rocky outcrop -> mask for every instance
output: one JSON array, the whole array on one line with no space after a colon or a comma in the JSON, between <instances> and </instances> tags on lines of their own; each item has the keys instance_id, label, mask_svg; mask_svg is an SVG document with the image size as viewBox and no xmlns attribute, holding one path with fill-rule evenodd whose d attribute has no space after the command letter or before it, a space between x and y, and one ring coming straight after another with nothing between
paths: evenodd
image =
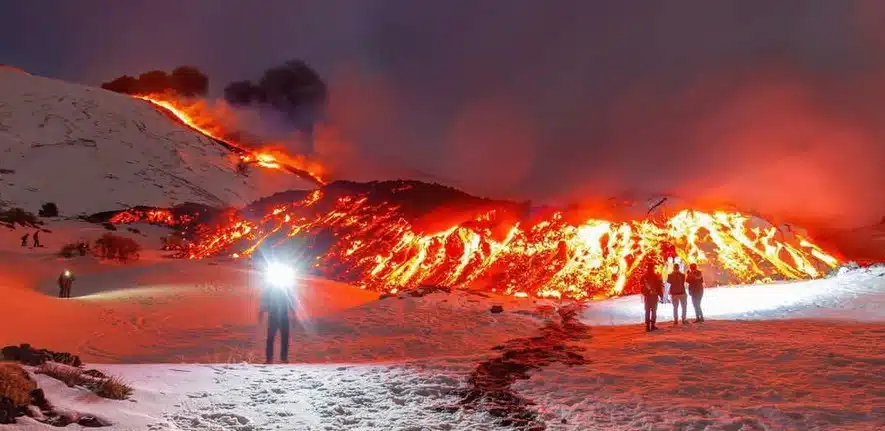
<instances>
[{"instance_id":1,"label":"rocky outcrop","mask_svg":"<svg viewBox=\"0 0 885 431\"><path fill-rule=\"evenodd\" d=\"M26 365L34 366L38 366L48 361L56 362L77 367L81 366L82 362L79 356L65 352L55 352L44 349L36 349L27 344L22 344L18 346L5 346L0 352L5 360L19 362Z\"/></svg>"}]
</instances>

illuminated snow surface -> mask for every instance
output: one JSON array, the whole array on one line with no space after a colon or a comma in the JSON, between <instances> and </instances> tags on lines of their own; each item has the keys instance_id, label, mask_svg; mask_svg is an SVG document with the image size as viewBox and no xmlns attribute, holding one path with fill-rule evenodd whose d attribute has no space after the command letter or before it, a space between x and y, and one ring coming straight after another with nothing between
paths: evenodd
<instances>
[{"instance_id":1,"label":"illuminated snow surface","mask_svg":"<svg viewBox=\"0 0 885 431\"><path fill-rule=\"evenodd\" d=\"M17 248L22 231L0 231L0 345L28 342L38 347L79 353L88 365L123 377L136 389L132 401L108 401L42 376L37 378L56 407L97 415L112 422L114 430L507 430L488 409L443 408L461 400L472 372L493 359L523 354L512 347L493 349L511 340L550 336L541 329L557 321L554 302L456 292L379 299L377 294L338 283L307 278L300 283L301 320L295 325L290 365L253 365L263 359L263 327L256 322L257 297L249 267L224 261L185 262L165 259L157 252L145 252L141 262L125 266L100 263L86 257L63 262L52 255L65 241L102 234L102 228L74 222L50 224L53 233L44 235L45 249ZM831 279L775 285L708 289L705 300L708 322L672 328L669 304L659 308L661 330L647 335L640 326L641 304L636 296L589 304L579 318L591 326L588 338L568 338L561 350L578 352L588 361L570 367L556 362L529 368L529 378L511 384L516 396L536 403L523 408L550 430L874 430L885 425L885 279L885 268L850 270ZM71 300L55 299L54 277L65 267L78 275ZM157 246L163 229L138 226L140 233L118 231ZM22 417L18 423L1 429L53 429ZM503 305L504 313L490 314L491 305Z\"/></svg>"}]
</instances>

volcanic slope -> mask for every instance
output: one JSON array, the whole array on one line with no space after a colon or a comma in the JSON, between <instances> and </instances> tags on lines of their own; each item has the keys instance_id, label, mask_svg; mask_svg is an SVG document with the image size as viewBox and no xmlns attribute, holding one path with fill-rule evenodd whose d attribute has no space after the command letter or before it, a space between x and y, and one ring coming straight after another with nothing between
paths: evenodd
<instances>
[{"instance_id":1,"label":"volcanic slope","mask_svg":"<svg viewBox=\"0 0 885 431\"><path fill-rule=\"evenodd\" d=\"M238 175L235 168L238 160L218 143L179 123L148 102L96 88L31 75L9 68L2 68L0 75L0 204L20 207L35 212L43 202L55 202L64 216L87 214L137 205L166 206L189 202L218 206L238 206L281 190L313 186L286 172L254 169L249 176Z\"/></svg>"}]
</instances>

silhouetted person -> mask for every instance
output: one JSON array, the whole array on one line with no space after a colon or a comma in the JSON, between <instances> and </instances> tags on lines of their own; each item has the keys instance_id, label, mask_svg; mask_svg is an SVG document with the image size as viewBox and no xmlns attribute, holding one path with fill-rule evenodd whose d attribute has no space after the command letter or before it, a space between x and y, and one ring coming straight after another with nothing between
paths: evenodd
<instances>
[{"instance_id":1,"label":"silhouetted person","mask_svg":"<svg viewBox=\"0 0 885 431\"><path fill-rule=\"evenodd\" d=\"M659 298L663 297L663 281L660 275L655 272L654 264L649 264L645 273L642 278L642 294L644 302L646 331L656 330L656 315Z\"/></svg>"},{"instance_id":2,"label":"silhouetted person","mask_svg":"<svg viewBox=\"0 0 885 431\"><path fill-rule=\"evenodd\" d=\"M39 240L39 231L35 231L33 235L33 246L34 248L38 248L41 247Z\"/></svg>"},{"instance_id":3,"label":"silhouetted person","mask_svg":"<svg viewBox=\"0 0 885 431\"><path fill-rule=\"evenodd\" d=\"M27 246L29 235L30 234L26 233L21 237L21 247L27 247Z\"/></svg>"},{"instance_id":4,"label":"silhouetted person","mask_svg":"<svg viewBox=\"0 0 885 431\"><path fill-rule=\"evenodd\" d=\"M264 313L268 313L266 351L266 364L273 363L274 343L277 331L280 333L280 359L282 363L287 363L288 359L289 335L289 319L290 299L287 289L271 287L265 287L262 299L262 303L260 311L260 319L263 320Z\"/></svg>"},{"instance_id":5,"label":"silhouetted person","mask_svg":"<svg viewBox=\"0 0 885 431\"><path fill-rule=\"evenodd\" d=\"M71 272L66 270L60 275L58 279L59 289L59 298L70 298L72 286L72 284L75 278Z\"/></svg>"},{"instance_id":6,"label":"silhouetted person","mask_svg":"<svg viewBox=\"0 0 885 431\"><path fill-rule=\"evenodd\" d=\"M692 263L686 277L688 285L688 290L692 300L692 303L696 316L695 322L704 322L704 317L701 306L701 303L704 291L704 280L702 272L698 269L697 265Z\"/></svg>"},{"instance_id":7,"label":"silhouetted person","mask_svg":"<svg viewBox=\"0 0 885 431\"><path fill-rule=\"evenodd\" d=\"M673 306L673 322L674 326L678 325L679 319L679 309L681 305L682 311L681 316L683 324L687 324L686 312L687 314L687 298L685 286L686 276L679 270L681 269L678 263L674 265L673 271L668 276L667 280L670 285L670 294Z\"/></svg>"}]
</instances>

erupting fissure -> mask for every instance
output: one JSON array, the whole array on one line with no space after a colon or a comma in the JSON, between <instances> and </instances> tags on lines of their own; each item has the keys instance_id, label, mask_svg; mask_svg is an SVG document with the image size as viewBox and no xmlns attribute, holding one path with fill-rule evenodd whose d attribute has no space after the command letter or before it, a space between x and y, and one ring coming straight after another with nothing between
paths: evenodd
<instances>
[{"instance_id":1,"label":"erupting fissure","mask_svg":"<svg viewBox=\"0 0 885 431\"><path fill-rule=\"evenodd\" d=\"M683 210L663 219L620 222L592 219L577 224L569 223L560 211L539 219L514 221L495 209L483 211L467 221L436 232L421 232L396 204L373 202L365 195L356 194L324 198L324 189L317 189L298 201L274 207L261 220L251 220L229 212L224 222L200 227L198 238L186 247L187 256L194 259L222 255L243 258L261 249L284 246L291 241L312 252L301 251L320 274L384 292L426 284L482 288L519 296L598 298L636 292L641 269L648 262L655 262L661 272L665 263L674 259L703 266L712 284L754 283L821 277L841 262L801 235L780 230L757 218L736 212ZM316 243L323 236L330 239L326 247L292 239L307 238ZM147 219L163 220L164 216L146 214Z\"/></svg>"},{"instance_id":2,"label":"erupting fissure","mask_svg":"<svg viewBox=\"0 0 885 431\"><path fill-rule=\"evenodd\" d=\"M281 150L269 146L259 149L251 148L235 139L214 116L210 114L204 102L184 102L177 98L160 94L150 95L139 95L135 97L149 102L165 110L182 122L196 131L214 140L222 142L237 152L242 162L248 164L255 164L265 168L286 170L311 181L318 185L324 185L326 181L321 177L322 167L302 156L292 156Z\"/></svg>"},{"instance_id":3,"label":"erupting fissure","mask_svg":"<svg viewBox=\"0 0 885 431\"><path fill-rule=\"evenodd\" d=\"M664 219L618 222L596 219L571 224L561 212L533 220L510 217L495 209L481 211L465 223L455 223L440 231L428 232L416 226L397 204L373 201L358 193L325 199L320 188L299 201L273 208L261 220L251 220L229 211L223 224L197 226L197 237L182 251L190 258L202 258L226 254L236 258L250 256L262 247L281 247L293 239L329 238L329 244L306 251L315 270L329 277L352 282L371 289L389 291L426 284L483 288L519 296L597 298L636 292L640 268L653 261L661 272L664 264L675 259L703 266L714 284L770 282L774 280L816 278L838 265L840 261L798 233L784 232L761 220L738 212L683 210ZM235 139L201 102L186 103L167 95L135 96L164 109L188 126L236 151L243 162L273 169L286 169L324 186L320 167L301 157L292 157L281 151L251 148ZM194 221L164 210L126 211L111 218L111 223L147 222L181 227Z\"/></svg>"}]
</instances>

